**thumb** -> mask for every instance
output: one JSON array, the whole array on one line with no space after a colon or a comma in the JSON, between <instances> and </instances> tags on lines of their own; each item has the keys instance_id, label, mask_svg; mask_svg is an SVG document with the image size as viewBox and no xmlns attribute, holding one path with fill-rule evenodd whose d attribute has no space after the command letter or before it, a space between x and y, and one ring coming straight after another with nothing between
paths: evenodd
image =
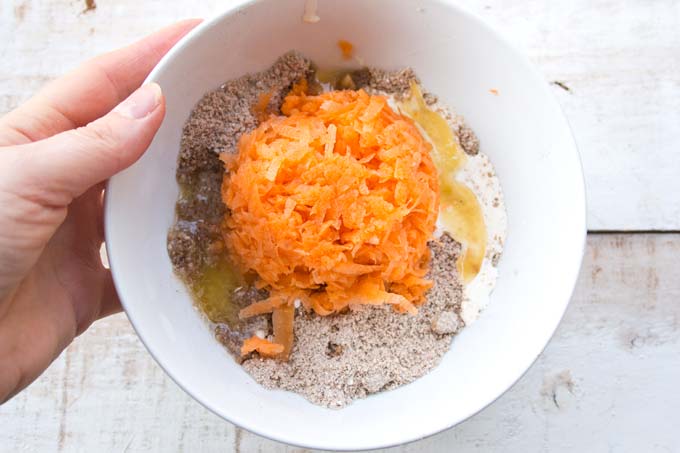
<instances>
[{"instance_id":1,"label":"thumb","mask_svg":"<svg viewBox=\"0 0 680 453\"><path fill-rule=\"evenodd\" d=\"M150 144L162 121L165 111L164 99L159 85L151 83L139 88L108 114L84 127L68 131L34 143L22 146L26 164L22 177L24 183L38 189L38 198L46 197L45 203L54 206L65 206L92 186L107 179L134 163L144 152Z\"/></svg>"}]
</instances>

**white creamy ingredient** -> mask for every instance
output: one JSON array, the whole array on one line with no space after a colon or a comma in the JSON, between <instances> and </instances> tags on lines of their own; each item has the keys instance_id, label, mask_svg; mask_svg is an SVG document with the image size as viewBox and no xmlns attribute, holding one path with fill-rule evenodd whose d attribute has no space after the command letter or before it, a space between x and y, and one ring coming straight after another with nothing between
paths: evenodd
<instances>
[{"instance_id":1,"label":"white creamy ingredient","mask_svg":"<svg viewBox=\"0 0 680 453\"><path fill-rule=\"evenodd\" d=\"M502 255L507 229L507 219L502 188L494 167L487 155L480 151L476 156L466 155L466 162L456 176L457 180L463 183L473 191L481 206L487 231L487 246L485 256L479 274L469 283L464 285L464 289L461 316L467 326L476 320L483 309L488 305L491 293L495 287L498 274L497 268L494 264L494 257ZM438 102L429 107L445 118L452 130L457 131L464 121ZM387 96L389 106L396 111L400 111L399 104L392 96L385 93L375 92ZM446 229L439 218L434 237L440 236ZM426 133L418 126L426 140L431 142Z\"/></svg>"},{"instance_id":2,"label":"white creamy ingredient","mask_svg":"<svg viewBox=\"0 0 680 453\"><path fill-rule=\"evenodd\" d=\"M479 314L488 304L490 295L495 287L498 271L493 262L495 256L500 256L503 250L507 227L507 219L501 185L489 157L481 152L474 156L469 156L466 163L458 174L458 180L467 185L475 194L481 206L487 230L487 247L485 257L479 274L468 284L464 286L464 297L461 315L467 326L476 319Z\"/></svg>"},{"instance_id":3,"label":"white creamy ingredient","mask_svg":"<svg viewBox=\"0 0 680 453\"><path fill-rule=\"evenodd\" d=\"M463 321L468 325L475 321L483 309L488 305L490 296L495 286L498 274L498 270L493 262L495 256L500 256L503 250L507 227L507 218L501 185L490 159L480 151L476 156L466 155L466 162L456 175L456 179L464 184L474 192L481 206L487 231L487 246L485 256L479 274L469 283L464 285L464 290L461 314ZM429 107L445 118L452 130L456 131L463 122L463 118L456 116L438 102ZM439 236L446 230L442 222L438 220L435 236ZM422 135L429 140L426 134Z\"/></svg>"}]
</instances>

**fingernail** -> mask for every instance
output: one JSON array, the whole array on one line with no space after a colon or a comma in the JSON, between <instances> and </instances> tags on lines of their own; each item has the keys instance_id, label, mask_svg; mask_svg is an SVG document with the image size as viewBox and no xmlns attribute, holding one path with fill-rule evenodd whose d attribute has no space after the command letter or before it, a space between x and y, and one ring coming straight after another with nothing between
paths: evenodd
<instances>
[{"instance_id":1,"label":"fingernail","mask_svg":"<svg viewBox=\"0 0 680 453\"><path fill-rule=\"evenodd\" d=\"M162 92L160 86L155 83L150 83L141 87L134 92L125 100L114 109L114 112L131 119L142 119L154 111L160 104L162 97Z\"/></svg>"}]
</instances>

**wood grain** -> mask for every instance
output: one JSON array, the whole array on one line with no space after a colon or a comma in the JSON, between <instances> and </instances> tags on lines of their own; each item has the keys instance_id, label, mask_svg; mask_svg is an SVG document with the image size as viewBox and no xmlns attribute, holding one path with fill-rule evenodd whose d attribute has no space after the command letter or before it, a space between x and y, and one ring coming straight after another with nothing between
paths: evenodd
<instances>
[{"instance_id":1,"label":"wood grain","mask_svg":"<svg viewBox=\"0 0 680 453\"><path fill-rule=\"evenodd\" d=\"M680 234L644 235L598 235L589 237L585 263L571 307L551 344L527 374L505 395L477 416L453 429L423 441L389 450L393 452L551 451L680 452L677 410L680 406L680 301ZM589 227L594 230L680 230L680 161L677 156L680 128L680 2L672 0L576 0L569 2L542 0L463 0L459 3L478 13L527 54L552 86L571 123L582 154L589 194ZM301 452L237 429L205 410L179 389L149 357L122 314L100 322L77 340L33 386L0 408L0 451L169 451ZM85 0L5 0L0 3L0 114L13 108L44 85L84 59L127 43L179 18L209 16L225 8L230 0L177 1L151 0L97 0L97 8L87 11Z\"/></svg>"},{"instance_id":2,"label":"wood grain","mask_svg":"<svg viewBox=\"0 0 680 453\"><path fill-rule=\"evenodd\" d=\"M680 451L680 433L677 429L680 373L680 279L676 278L680 263L680 234L646 235L590 235L583 269L571 306L551 343L536 363L512 389L484 411L454 429L416 443L388 450L392 453L421 452L533 452L669 452ZM170 452L197 451L272 452L276 453L304 451L257 437L217 418L180 390L150 358L122 314L99 322L71 345L38 381L0 409L3 438L0 451L109 451L116 452L157 451Z\"/></svg>"},{"instance_id":3,"label":"wood grain","mask_svg":"<svg viewBox=\"0 0 680 453\"><path fill-rule=\"evenodd\" d=\"M572 126L582 154L588 190L589 226L591 230L680 230L680 161L677 157L680 128L680 2L673 0L576 0L567 2L550 0L460 0L461 4L478 13L530 57L549 82L560 82L552 86ZM200 2L153 0L98 0L96 9L86 11L85 0L3 0L0 4L0 113L8 111L26 99L40 87L86 58L127 43L177 19L188 17L208 17L225 8L233 0L204 0Z\"/></svg>"}]
</instances>

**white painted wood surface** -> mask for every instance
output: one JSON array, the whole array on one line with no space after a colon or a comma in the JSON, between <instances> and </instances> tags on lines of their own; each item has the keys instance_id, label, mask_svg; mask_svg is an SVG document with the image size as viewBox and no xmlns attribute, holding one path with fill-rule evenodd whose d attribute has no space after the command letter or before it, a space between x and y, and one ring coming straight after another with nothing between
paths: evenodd
<instances>
[{"instance_id":1,"label":"white painted wood surface","mask_svg":"<svg viewBox=\"0 0 680 453\"><path fill-rule=\"evenodd\" d=\"M594 235L589 238L585 262L573 301L555 337L537 362L512 389L484 411L455 428L425 440L387 451L394 453L437 452L673 452L680 451L680 391L680 280L676 274L680 266L680 234L656 235ZM159 368L139 342L123 314L99 322L72 345L39 380L0 409L0 451L116 452L169 451L297 453L301 450L279 444L233 427L209 412L180 390Z\"/></svg>"},{"instance_id":2,"label":"white painted wood surface","mask_svg":"<svg viewBox=\"0 0 680 453\"><path fill-rule=\"evenodd\" d=\"M570 91L552 85L570 121L582 154L588 189L590 230L667 230L680 229L680 99L680 3L676 0L459 0L461 4L478 13L530 56L548 81L561 81ZM9 110L28 97L47 81L56 77L86 58L127 43L179 18L208 17L225 8L232 0L97 0L97 10L83 13L85 0L1 0L0 9L0 113ZM320 0L320 12L325 0Z\"/></svg>"},{"instance_id":3,"label":"white painted wood surface","mask_svg":"<svg viewBox=\"0 0 680 453\"><path fill-rule=\"evenodd\" d=\"M395 452L502 451L601 452L680 451L680 391L680 278L680 234L657 235L591 235L586 260L574 299L565 319L545 353L515 387L486 410L456 428L417 443L390 450ZM680 222L680 159L677 155L680 138L680 2L673 0L463 0L459 2L482 15L529 55L549 81L562 81L571 91L553 87L568 116L582 152L589 194L590 229L613 230L679 230ZM0 451L187 451L290 452L299 451L239 430L203 409L168 379L145 351L122 314L100 322L77 340L34 385L0 409ZM230 0L177 1L157 0L98 0L97 10L83 13L84 0L0 0L0 113L8 111L49 81L86 58L124 44L178 18L208 16L224 8Z\"/></svg>"}]
</instances>

